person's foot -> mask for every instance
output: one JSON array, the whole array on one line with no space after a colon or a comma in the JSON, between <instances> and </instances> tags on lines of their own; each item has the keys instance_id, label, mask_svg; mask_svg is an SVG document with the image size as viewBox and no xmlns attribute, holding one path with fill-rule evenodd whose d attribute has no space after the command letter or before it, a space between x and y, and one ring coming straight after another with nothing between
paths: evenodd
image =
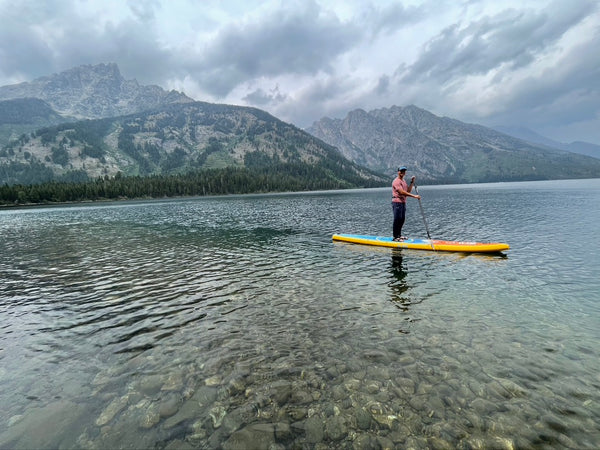
<instances>
[{"instance_id":1,"label":"person's foot","mask_svg":"<svg viewBox=\"0 0 600 450\"><path fill-rule=\"evenodd\" d=\"M401 242L405 239L402 237L397 237L393 239L393 241L397 242Z\"/></svg>"}]
</instances>

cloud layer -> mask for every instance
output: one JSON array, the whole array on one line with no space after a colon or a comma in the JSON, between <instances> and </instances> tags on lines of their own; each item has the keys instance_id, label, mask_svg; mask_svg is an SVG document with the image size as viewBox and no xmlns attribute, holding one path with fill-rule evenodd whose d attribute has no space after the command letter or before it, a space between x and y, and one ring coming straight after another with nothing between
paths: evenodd
<instances>
[{"instance_id":1,"label":"cloud layer","mask_svg":"<svg viewBox=\"0 0 600 450\"><path fill-rule=\"evenodd\" d=\"M0 86L25 81L87 63L116 62L125 78L181 91L198 100L256 106L302 128L324 116L341 117L354 108L370 109L414 104L437 114L486 125L521 125L560 141L586 140L600 145L600 4L595 0L548 1L442 0L404 1L339 1L299 0L295 1L159 0L46 0L0 1Z\"/></svg>"}]
</instances>

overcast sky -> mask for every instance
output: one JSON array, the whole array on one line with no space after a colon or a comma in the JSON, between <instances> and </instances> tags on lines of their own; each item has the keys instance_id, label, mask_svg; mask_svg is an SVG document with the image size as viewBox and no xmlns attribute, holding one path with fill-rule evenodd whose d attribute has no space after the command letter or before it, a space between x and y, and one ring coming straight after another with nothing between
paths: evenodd
<instances>
[{"instance_id":1,"label":"overcast sky","mask_svg":"<svg viewBox=\"0 0 600 450\"><path fill-rule=\"evenodd\" d=\"M78 65L116 62L124 78L180 91L197 100L259 107L283 120L304 128L323 117L342 118L353 108L372 109L413 104L439 115L489 126L521 125L561 142L581 140L600 144L600 0L424 0L420 1L314 0L251 1L247 0L0 0L0 85L12 84L67 70Z\"/></svg>"}]
</instances>

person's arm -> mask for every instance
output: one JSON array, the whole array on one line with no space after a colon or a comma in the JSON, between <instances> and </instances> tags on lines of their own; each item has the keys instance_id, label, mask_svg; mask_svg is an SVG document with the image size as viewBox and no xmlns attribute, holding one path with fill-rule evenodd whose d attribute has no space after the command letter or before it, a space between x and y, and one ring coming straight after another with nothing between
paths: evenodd
<instances>
[{"instance_id":1,"label":"person's arm","mask_svg":"<svg viewBox=\"0 0 600 450\"><path fill-rule=\"evenodd\" d=\"M408 186L408 192L411 192L413 187L415 183L415 176L412 176L410 184Z\"/></svg>"},{"instance_id":2,"label":"person's arm","mask_svg":"<svg viewBox=\"0 0 600 450\"><path fill-rule=\"evenodd\" d=\"M420 199L420 197L419 195L415 195L411 193L412 187L413 189L415 177L413 176L411 179L411 181L407 189L407 191L405 191L401 189L399 190L402 195L408 196L414 198Z\"/></svg>"},{"instance_id":3,"label":"person's arm","mask_svg":"<svg viewBox=\"0 0 600 450\"><path fill-rule=\"evenodd\" d=\"M405 191L401 189L399 191L400 194L406 196L419 199L420 197L421 196L410 193L410 187L408 191Z\"/></svg>"}]
</instances>

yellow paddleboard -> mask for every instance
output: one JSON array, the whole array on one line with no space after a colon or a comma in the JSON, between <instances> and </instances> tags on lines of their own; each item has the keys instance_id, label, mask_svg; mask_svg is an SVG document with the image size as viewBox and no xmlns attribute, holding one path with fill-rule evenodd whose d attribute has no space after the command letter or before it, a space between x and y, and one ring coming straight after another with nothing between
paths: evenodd
<instances>
[{"instance_id":1,"label":"yellow paddleboard","mask_svg":"<svg viewBox=\"0 0 600 450\"><path fill-rule=\"evenodd\" d=\"M395 241L390 237L349 234L333 234L333 241L341 241L359 244L371 245L388 247L436 251L464 252L473 253L495 253L510 249L509 245L505 243L490 243L472 242L420 239L409 239L399 242Z\"/></svg>"}]
</instances>

